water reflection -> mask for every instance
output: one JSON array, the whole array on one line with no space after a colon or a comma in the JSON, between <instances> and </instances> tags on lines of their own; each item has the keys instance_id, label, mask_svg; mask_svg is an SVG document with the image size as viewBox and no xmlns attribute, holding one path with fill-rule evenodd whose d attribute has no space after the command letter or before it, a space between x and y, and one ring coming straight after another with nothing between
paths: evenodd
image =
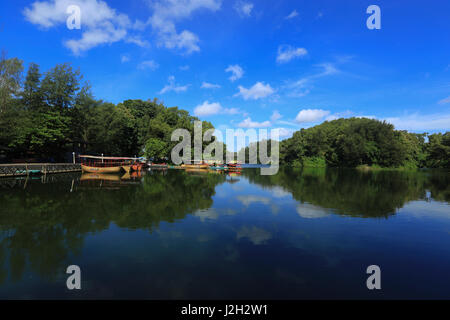
<instances>
[{"instance_id":1,"label":"water reflection","mask_svg":"<svg viewBox=\"0 0 450 320\"><path fill-rule=\"evenodd\" d=\"M409 201L427 198L427 191L433 200L450 202L450 176L448 172L442 171L420 171L416 172L398 171L361 171L350 169L307 169L303 170L283 169L277 175L269 176L260 176L256 170L248 170L244 172L250 182L272 190L275 195L284 195L289 192L296 201L330 209L334 212L340 214L363 217L387 217L396 213L397 209L401 208ZM302 205L298 210L304 212L309 210Z\"/></svg>"},{"instance_id":2,"label":"water reflection","mask_svg":"<svg viewBox=\"0 0 450 320\"><path fill-rule=\"evenodd\" d=\"M29 181L25 179L0 181L3 187L0 194L0 283L6 278L9 269L13 280L21 280L27 261L33 271L44 277L52 278L62 270L69 254L78 254L83 247L84 236L107 230L112 222L123 229L145 229L151 232L155 230L162 221L174 222L197 210L210 208L216 185L223 182L226 177L218 175L208 175L200 178L184 173L170 172L166 174L157 174L147 175L139 181L140 187L128 188L131 177L107 175L56 175L52 183L43 183L39 180ZM73 180L77 179L76 186L72 187ZM75 192L68 191L75 188Z\"/></svg>"},{"instance_id":3,"label":"water reflection","mask_svg":"<svg viewBox=\"0 0 450 320\"><path fill-rule=\"evenodd\" d=\"M418 230L431 237L431 233L420 225L392 232L377 225L370 227L359 222L373 219L351 219L353 228L347 233L341 234L338 230L347 230L342 221L333 219L342 216L368 218L392 218L402 207L412 217L429 218L430 214L449 219L450 175L446 172L433 171L413 172L385 171L364 172L353 170L281 170L275 176L261 176L258 169L245 169L240 175L210 174L206 172L173 170L121 176L98 174L62 174L33 179L0 179L0 296L12 288L1 286L7 283L29 284L30 274L35 274L43 281L59 281L65 276L65 269L74 257L83 258L86 264L93 263L94 257L108 264L110 269L130 268L140 275L151 269L161 276L159 280L152 278L147 281L162 281L153 285L154 291L134 291L137 297L171 298L178 297L189 298L202 297L205 292L219 298L238 292L261 295L247 297L273 298L275 292L282 297L311 297L301 290L317 272L328 272L330 277L338 266L350 256L359 261L366 261L367 257L358 240L372 233L393 237L388 241L407 251L404 239L408 238L410 230ZM138 288L141 280L120 278L116 273L106 274L103 279L90 282L91 287L102 287L105 293L104 297L115 296L105 283L113 279L123 291L130 286L129 281L135 281ZM202 278L202 272L228 288L213 292L207 291L207 280ZM447 250L446 242L436 243L431 242L435 248ZM101 239L100 251L91 249L92 243ZM441 255L440 259L450 262L450 256ZM272 290L262 292L262 283ZM252 275L247 281L240 274ZM422 243L413 243L418 251ZM192 282L198 283L198 288L192 289ZM353 261L350 270L358 268ZM275 281L289 282L283 286ZM246 283L247 289L237 290ZM325 279L319 285L327 286Z\"/></svg>"}]
</instances>

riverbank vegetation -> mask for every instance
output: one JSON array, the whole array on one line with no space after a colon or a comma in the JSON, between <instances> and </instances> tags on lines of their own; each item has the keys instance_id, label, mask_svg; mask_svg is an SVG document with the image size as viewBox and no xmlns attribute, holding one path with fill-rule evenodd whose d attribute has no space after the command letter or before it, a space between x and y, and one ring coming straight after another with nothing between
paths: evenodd
<instances>
[{"instance_id":1,"label":"riverbank vegetation","mask_svg":"<svg viewBox=\"0 0 450 320\"><path fill-rule=\"evenodd\" d=\"M395 130L392 124L372 119L362 118L351 118L328 121L313 127L295 132L291 138L281 141L280 146L280 162L294 166L317 167L329 166L338 167L392 168L450 168L450 132L429 134L425 133L419 134L405 131Z\"/></svg>"},{"instance_id":2,"label":"riverbank vegetation","mask_svg":"<svg viewBox=\"0 0 450 320\"><path fill-rule=\"evenodd\" d=\"M6 159L28 159L32 158L59 161L70 158L73 151L116 156L140 156L145 155L160 160L169 157L172 149L177 142L172 142L170 138L173 131L177 128L183 128L193 133L194 121L199 119L190 115L189 112L175 107L167 107L157 100L127 100L119 104L115 104L95 99L91 92L91 88L88 82L84 82L79 70L74 70L70 64L60 64L42 74L37 64L31 63L25 75L23 62L16 58L9 59L3 54L0 60L0 76L2 80L0 86L0 153ZM203 131L214 127L210 123L203 120L202 127Z\"/></svg>"}]
</instances>

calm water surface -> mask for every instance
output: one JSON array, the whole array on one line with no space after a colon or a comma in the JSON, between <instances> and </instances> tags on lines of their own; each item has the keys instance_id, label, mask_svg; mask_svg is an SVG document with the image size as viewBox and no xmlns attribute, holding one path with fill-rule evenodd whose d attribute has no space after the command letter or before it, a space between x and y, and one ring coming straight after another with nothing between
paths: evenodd
<instances>
[{"instance_id":1,"label":"calm water surface","mask_svg":"<svg viewBox=\"0 0 450 320\"><path fill-rule=\"evenodd\" d=\"M404 172L389 171L371 172L332 169L295 171L282 169L276 176L261 176L258 169L246 169L239 175L213 174L172 170L165 172L151 172L140 177L103 176L74 174L49 176L44 179L0 179L0 298L63 298L222 299L385 298L450 298L450 173L443 171ZM366 267L373 264L381 267L382 291L369 291L366 287ZM82 290L66 290L66 267L73 264L80 266L82 274Z\"/></svg>"}]
</instances>

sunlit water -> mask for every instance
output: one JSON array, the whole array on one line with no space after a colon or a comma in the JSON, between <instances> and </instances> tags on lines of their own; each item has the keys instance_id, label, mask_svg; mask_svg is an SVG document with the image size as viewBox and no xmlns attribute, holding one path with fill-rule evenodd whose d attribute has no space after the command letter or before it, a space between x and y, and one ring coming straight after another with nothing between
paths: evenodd
<instances>
[{"instance_id":1,"label":"sunlit water","mask_svg":"<svg viewBox=\"0 0 450 320\"><path fill-rule=\"evenodd\" d=\"M0 298L58 298L228 299L393 298L450 298L450 173L443 171L400 172L391 171L363 172L355 170L281 170L276 176L261 176L258 169L246 169L240 174L231 175L172 170L147 173L141 177L54 175L45 178L0 180ZM81 266L82 290L68 290L66 286L66 268L70 265ZM368 290L366 267L375 264L381 267L381 290Z\"/></svg>"}]
</instances>

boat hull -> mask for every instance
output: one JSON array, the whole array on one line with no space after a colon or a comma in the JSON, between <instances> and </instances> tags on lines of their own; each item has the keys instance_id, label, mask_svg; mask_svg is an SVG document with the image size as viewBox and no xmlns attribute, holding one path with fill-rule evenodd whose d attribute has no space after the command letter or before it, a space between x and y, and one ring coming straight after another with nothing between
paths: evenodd
<instances>
[{"instance_id":1,"label":"boat hull","mask_svg":"<svg viewBox=\"0 0 450 320\"><path fill-rule=\"evenodd\" d=\"M82 171L82 172L93 173L120 173L120 172L122 168L121 166L107 167L95 167L83 165L81 165Z\"/></svg>"},{"instance_id":2,"label":"boat hull","mask_svg":"<svg viewBox=\"0 0 450 320\"><path fill-rule=\"evenodd\" d=\"M180 166L183 168L188 169L208 169L209 167L209 165L188 165L184 164Z\"/></svg>"},{"instance_id":3,"label":"boat hull","mask_svg":"<svg viewBox=\"0 0 450 320\"><path fill-rule=\"evenodd\" d=\"M95 173L85 173L80 177L80 181L97 180L111 181L118 182L121 180L120 176L111 174Z\"/></svg>"}]
</instances>

